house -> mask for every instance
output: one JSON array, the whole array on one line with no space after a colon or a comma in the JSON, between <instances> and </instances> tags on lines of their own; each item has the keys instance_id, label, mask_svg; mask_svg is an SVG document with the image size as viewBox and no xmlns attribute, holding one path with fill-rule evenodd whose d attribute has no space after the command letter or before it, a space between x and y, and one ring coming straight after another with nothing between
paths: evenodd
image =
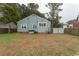
<instances>
[{"instance_id":1,"label":"house","mask_svg":"<svg viewBox=\"0 0 79 59\"><path fill-rule=\"evenodd\" d=\"M34 14L31 15L17 22L17 31L20 32L28 32L32 31L40 33L43 33L50 32L50 28L51 24L50 21L49 21L46 19L40 17Z\"/></svg>"},{"instance_id":2,"label":"house","mask_svg":"<svg viewBox=\"0 0 79 59\"><path fill-rule=\"evenodd\" d=\"M63 24L63 28L67 28L67 24Z\"/></svg>"},{"instance_id":3,"label":"house","mask_svg":"<svg viewBox=\"0 0 79 59\"><path fill-rule=\"evenodd\" d=\"M16 32L16 24L12 22L8 23L6 23L0 22L0 33L8 33L9 31L12 32Z\"/></svg>"},{"instance_id":4,"label":"house","mask_svg":"<svg viewBox=\"0 0 79 59\"><path fill-rule=\"evenodd\" d=\"M68 24L68 28L78 28L79 30L79 15L78 15L77 19L71 20L67 22Z\"/></svg>"},{"instance_id":5,"label":"house","mask_svg":"<svg viewBox=\"0 0 79 59\"><path fill-rule=\"evenodd\" d=\"M78 14L77 20L73 22L73 26L74 28L78 28L79 30L79 16Z\"/></svg>"},{"instance_id":6,"label":"house","mask_svg":"<svg viewBox=\"0 0 79 59\"><path fill-rule=\"evenodd\" d=\"M75 21L74 23L73 21L73 28L74 28L77 29L75 28L79 29L79 21Z\"/></svg>"},{"instance_id":7,"label":"house","mask_svg":"<svg viewBox=\"0 0 79 59\"><path fill-rule=\"evenodd\" d=\"M67 28L73 28L73 23L69 24L68 23Z\"/></svg>"},{"instance_id":8,"label":"house","mask_svg":"<svg viewBox=\"0 0 79 59\"><path fill-rule=\"evenodd\" d=\"M16 29L17 26L12 22L8 23L6 23L0 22L0 29L3 28L5 28Z\"/></svg>"},{"instance_id":9,"label":"house","mask_svg":"<svg viewBox=\"0 0 79 59\"><path fill-rule=\"evenodd\" d=\"M17 25L13 22L11 22L7 24L8 26L8 28L13 29L17 29Z\"/></svg>"},{"instance_id":10,"label":"house","mask_svg":"<svg viewBox=\"0 0 79 59\"><path fill-rule=\"evenodd\" d=\"M8 25L6 23L0 22L0 29L3 28L8 28Z\"/></svg>"},{"instance_id":11,"label":"house","mask_svg":"<svg viewBox=\"0 0 79 59\"><path fill-rule=\"evenodd\" d=\"M67 28L73 28L73 22L77 20L75 19L71 20L70 19L67 23L67 25L68 23Z\"/></svg>"}]
</instances>

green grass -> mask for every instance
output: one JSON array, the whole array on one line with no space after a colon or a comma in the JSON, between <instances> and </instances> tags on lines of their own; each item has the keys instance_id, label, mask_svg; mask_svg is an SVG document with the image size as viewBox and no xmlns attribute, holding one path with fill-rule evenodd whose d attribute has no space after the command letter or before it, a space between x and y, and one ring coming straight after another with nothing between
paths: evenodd
<instances>
[{"instance_id":1,"label":"green grass","mask_svg":"<svg viewBox=\"0 0 79 59\"><path fill-rule=\"evenodd\" d=\"M17 33L9 33L5 34L0 34L0 41L6 41L14 39L17 37L16 34Z\"/></svg>"}]
</instances>

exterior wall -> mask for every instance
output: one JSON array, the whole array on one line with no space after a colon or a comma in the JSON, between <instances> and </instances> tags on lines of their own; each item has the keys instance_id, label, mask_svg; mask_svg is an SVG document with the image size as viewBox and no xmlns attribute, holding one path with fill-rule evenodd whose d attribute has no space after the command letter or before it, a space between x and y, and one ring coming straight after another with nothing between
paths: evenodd
<instances>
[{"instance_id":1,"label":"exterior wall","mask_svg":"<svg viewBox=\"0 0 79 59\"><path fill-rule=\"evenodd\" d=\"M63 28L67 28L67 25L63 25Z\"/></svg>"},{"instance_id":2,"label":"exterior wall","mask_svg":"<svg viewBox=\"0 0 79 59\"><path fill-rule=\"evenodd\" d=\"M22 20L18 21L17 26L17 31L20 32L28 32L30 30L35 30L37 32L46 32L50 31L50 22L49 21L45 19L40 17L33 14L33 15L27 17ZM46 22L47 24L47 28L42 28L44 29L38 28L38 26L39 21L40 22ZM27 28L25 29L24 30L21 26L21 24L27 24ZM33 25L36 25L37 27L35 28L33 28Z\"/></svg>"},{"instance_id":3,"label":"exterior wall","mask_svg":"<svg viewBox=\"0 0 79 59\"><path fill-rule=\"evenodd\" d=\"M40 22L45 22L47 26L48 27L41 29L42 28L38 28L38 32L48 32L50 29L50 22L47 20L43 18L37 17L38 21L38 25Z\"/></svg>"},{"instance_id":4,"label":"exterior wall","mask_svg":"<svg viewBox=\"0 0 79 59\"><path fill-rule=\"evenodd\" d=\"M37 25L38 23L38 18L35 16L30 16L28 21L29 27L28 25L29 30L33 30L38 31L38 28L35 28L34 30L33 25Z\"/></svg>"},{"instance_id":5,"label":"exterior wall","mask_svg":"<svg viewBox=\"0 0 79 59\"><path fill-rule=\"evenodd\" d=\"M25 21L20 21L17 23L17 30L18 32L27 32L28 31L28 26L29 24L28 24L28 20L25 20ZM22 26L20 25L25 24L26 25L27 24L27 28L25 29L22 28ZM24 20L24 19L23 19Z\"/></svg>"},{"instance_id":6,"label":"exterior wall","mask_svg":"<svg viewBox=\"0 0 79 59\"><path fill-rule=\"evenodd\" d=\"M73 28L78 28L79 30L79 21L75 21L73 24Z\"/></svg>"},{"instance_id":7,"label":"exterior wall","mask_svg":"<svg viewBox=\"0 0 79 59\"><path fill-rule=\"evenodd\" d=\"M69 24L68 27L69 28L73 28L73 24Z\"/></svg>"}]
</instances>

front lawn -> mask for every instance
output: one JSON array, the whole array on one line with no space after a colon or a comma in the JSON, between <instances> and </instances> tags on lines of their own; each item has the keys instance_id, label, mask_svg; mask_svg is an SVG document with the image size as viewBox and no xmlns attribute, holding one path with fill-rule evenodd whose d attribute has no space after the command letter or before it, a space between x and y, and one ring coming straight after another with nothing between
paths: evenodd
<instances>
[{"instance_id":1,"label":"front lawn","mask_svg":"<svg viewBox=\"0 0 79 59\"><path fill-rule=\"evenodd\" d=\"M37 55L44 56L57 56L61 55L59 56L64 55L66 56L67 54L68 56L73 55L79 55L79 36L75 36L66 34L33 34L19 33L10 33L8 34L0 34L0 55L9 55L7 56L13 55L11 56L16 55L14 56L19 55L23 56L21 55L25 56L23 55L28 56L26 55L32 56L30 55L37 56Z\"/></svg>"}]
</instances>

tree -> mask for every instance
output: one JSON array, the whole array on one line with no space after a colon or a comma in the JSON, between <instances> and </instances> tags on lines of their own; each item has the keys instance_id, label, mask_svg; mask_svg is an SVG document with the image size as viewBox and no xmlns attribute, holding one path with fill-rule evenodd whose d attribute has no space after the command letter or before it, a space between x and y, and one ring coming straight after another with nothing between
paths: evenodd
<instances>
[{"instance_id":1,"label":"tree","mask_svg":"<svg viewBox=\"0 0 79 59\"><path fill-rule=\"evenodd\" d=\"M16 3L8 3L4 4L0 4L0 13L1 11L3 16L1 18L0 16L0 21L6 23L12 22L16 23L17 21L21 19L21 15L20 10L18 6L20 5ZM8 31L10 32L10 25L9 23L9 27Z\"/></svg>"},{"instance_id":2,"label":"tree","mask_svg":"<svg viewBox=\"0 0 79 59\"><path fill-rule=\"evenodd\" d=\"M14 3L7 3L5 4L1 4L0 7L0 12L2 12L3 17L0 18L0 21L7 23L10 22L15 22L16 23L20 18L21 20L21 15L20 10L18 6L20 4Z\"/></svg>"},{"instance_id":3,"label":"tree","mask_svg":"<svg viewBox=\"0 0 79 59\"><path fill-rule=\"evenodd\" d=\"M27 6L23 4L21 5L20 6L21 11L22 15L22 18L24 18L30 15L35 14L41 17L45 18L44 14L43 14L38 11L39 5L35 3L28 3L28 5Z\"/></svg>"},{"instance_id":4,"label":"tree","mask_svg":"<svg viewBox=\"0 0 79 59\"><path fill-rule=\"evenodd\" d=\"M39 7L39 5L35 3L29 3L28 6L31 10L37 10Z\"/></svg>"},{"instance_id":5,"label":"tree","mask_svg":"<svg viewBox=\"0 0 79 59\"><path fill-rule=\"evenodd\" d=\"M34 14L35 14L41 17L46 18L44 15L45 14L43 14L38 11L39 5L35 3L29 3L27 7L32 11L29 13Z\"/></svg>"},{"instance_id":6,"label":"tree","mask_svg":"<svg viewBox=\"0 0 79 59\"><path fill-rule=\"evenodd\" d=\"M23 18L24 18L30 15L31 13L30 14L31 10L25 5L23 4L19 6L21 11L22 17Z\"/></svg>"},{"instance_id":7,"label":"tree","mask_svg":"<svg viewBox=\"0 0 79 59\"><path fill-rule=\"evenodd\" d=\"M59 8L62 4L63 3L48 3L46 6L51 10L48 14L50 22L51 20L51 33L53 29L52 28L55 27L59 27L59 20L61 17L60 15L59 17L59 12L63 10Z\"/></svg>"}]
</instances>

